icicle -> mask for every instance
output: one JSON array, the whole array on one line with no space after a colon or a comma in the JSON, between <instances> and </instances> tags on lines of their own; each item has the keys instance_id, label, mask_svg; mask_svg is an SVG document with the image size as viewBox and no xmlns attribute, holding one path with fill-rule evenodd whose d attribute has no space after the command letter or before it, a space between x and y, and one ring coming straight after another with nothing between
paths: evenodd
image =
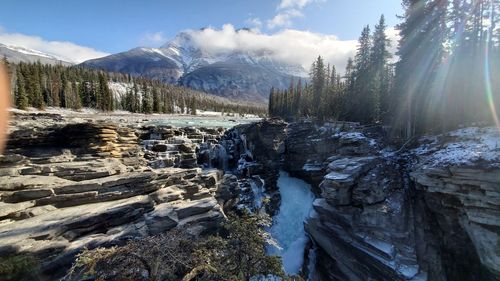
<instances>
[{"instance_id":1,"label":"icicle","mask_svg":"<svg viewBox=\"0 0 500 281\"><path fill-rule=\"evenodd\" d=\"M228 170L228 157L227 152L225 147L221 145L217 145L218 147L218 162L220 166L222 163L222 168L224 171Z\"/></svg>"},{"instance_id":2,"label":"icicle","mask_svg":"<svg viewBox=\"0 0 500 281\"><path fill-rule=\"evenodd\" d=\"M308 264L307 268L308 272L308 276L307 281L315 281L316 279L315 275L316 271L316 258L317 260L316 246L314 243L313 246L309 249L308 258Z\"/></svg>"},{"instance_id":3,"label":"icicle","mask_svg":"<svg viewBox=\"0 0 500 281\"><path fill-rule=\"evenodd\" d=\"M258 176L257 176L252 179L250 183L254 197L254 207L257 212L261 210L263 202L264 196L264 185L265 183L263 179L262 179ZM260 183L260 187L256 182L257 179Z\"/></svg>"}]
</instances>

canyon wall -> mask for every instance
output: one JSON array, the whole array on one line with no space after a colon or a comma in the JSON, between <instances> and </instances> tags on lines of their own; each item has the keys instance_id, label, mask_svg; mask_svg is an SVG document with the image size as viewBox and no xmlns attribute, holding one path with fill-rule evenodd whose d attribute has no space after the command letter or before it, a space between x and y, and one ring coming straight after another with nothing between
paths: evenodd
<instances>
[{"instance_id":1,"label":"canyon wall","mask_svg":"<svg viewBox=\"0 0 500 281\"><path fill-rule=\"evenodd\" d=\"M470 128L440 136L419 140L412 149L397 150L388 146L382 128L372 127L357 127L352 124L327 124L321 127L308 123L297 123L288 125L287 132L284 169L317 185L317 198L314 203L315 212L305 225L307 231L318 248L317 269L321 280L500 280L500 170L498 165L500 157L500 134L496 128Z\"/></svg>"}]
</instances>

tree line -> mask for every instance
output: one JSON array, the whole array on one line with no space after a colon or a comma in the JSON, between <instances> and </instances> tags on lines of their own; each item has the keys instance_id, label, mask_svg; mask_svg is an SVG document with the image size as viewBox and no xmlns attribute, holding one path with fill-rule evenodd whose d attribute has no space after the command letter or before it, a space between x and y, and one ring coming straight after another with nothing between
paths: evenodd
<instances>
[{"instance_id":1,"label":"tree line","mask_svg":"<svg viewBox=\"0 0 500 281\"><path fill-rule=\"evenodd\" d=\"M403 0L406 10L404 20L398 27L401 36L398 54L400 58L396 65L395 92L397 96L398 106L394 111L395 120L394 125L402 134L408 137L428 132L446 131L463 125L486 124L495 124L500 127L497 114L500 108L500 2L496 0L467 0L429 1Z\"/></svg>"},{"instance_id":2,"label":"tree line","mask_svg":"<svg viewBox=\"0 0 500 281\"><path fill-rule=\"evenodd\" d=\"M400 36L397 59L393 64L389 50L391 43L387 35L385 21L383 15L371 34L369 26L364 27L359 40L355 57L349 59L343 75L338 74L335 66L326 65L321 55L312 65L308 83L301 81L294 83L287 89L271 89L268 114L291 120L306 117L313 118L318 121L331 120L353 121L365 124L379 123L391 126L394 134L408 138L417 135L447 131L461 126L480 124L495 124L499 127L498 114L500 107L500 31L499 24L500 2L492 0L404 0L405 15L401 16L402 22L397 26Z\"/></svg>"},{"instance_id":3,"label":"tree line","mask_svg":"<svg viewBox=\"0 0 500 281\"><path fill-rule=\"evenodd\" d=\"M278 116L288 119L293 119L307 117L313 117L319 121L330 120L346 120L367 123L379 122L385 119L389 109L389 104L394 75L392 66L389 62L391 55L389 51L390 42L386 34L385 19L382 15L379 22L375 27L375 31L371 34L369 25L364 28L360 38L357 53L354 59L349 59L343 76L337 71L336 67L325 63L320 55L311 66L309 83L305 83L301 80L291 84L289 88L284 90L271 89L269 106L268 110L271 116Z\"/></svg>"},{"instance_id":4,"label":"tree line","mask_svg":"<svg viewBox=\"0 0 500 281\"><path fill-rule=\"evenodd\" d=\"M24 109L31 107L42 109L46 107L56 107L69 108L77 110L84 107L98 109L103 111L124 110L136 113L163 113L170 114L174 113L195 114L199 110L224 112L228 114L234 113L264 115L266 109L258 104L245 104L178 86L165 84L155 80L118 73L111 73L75 66L41 64L40 62L11 64L5 57L3 62L8 68L11 79L13 101L17 109Z\"/></svg>"}]
</instances>

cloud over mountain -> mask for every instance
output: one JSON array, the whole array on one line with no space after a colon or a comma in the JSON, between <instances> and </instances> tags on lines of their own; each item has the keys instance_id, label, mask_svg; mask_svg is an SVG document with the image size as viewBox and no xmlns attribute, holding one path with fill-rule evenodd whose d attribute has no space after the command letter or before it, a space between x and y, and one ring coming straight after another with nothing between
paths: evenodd
<instances>
[{"instance_id":1,"label":"cloud over mountain","mask_svg":"<svg viewBox=\"0 0 500 281\"><path fill-rule=\"evenodd\" d=\"M273 34L266 34L256 30L237 30L230 24L226 24L221 29L209 28L205 28L201 30L191 30L185 31L191 35L195 44L201 49L206 52L214 54L235 50L254 52L268 52L268 55L282 62L298 64L302 65L305 69L309 69L310 65L318 55L323 56L327 62L335 65L340 71L344 70L347 59L355 55L357 40L341 40L337 36L290 29L285 29Z\"/></svg>"},{"instance_id":2,"label":"cloud over mountain","mask_svg":"<svg viewBox=\"0 0 500 281\"><path fill-rule=\"evenodd\" d=\"M38 36L33 36L17 33L9 33L0 28L0 43L7 45L19 46L35 50L52 55L64 61L75 63L79 63L87 60L105 56L109 54L87 47L78 45L74 43L65 41L48 41Z\"/></svg>"}]
</instances>

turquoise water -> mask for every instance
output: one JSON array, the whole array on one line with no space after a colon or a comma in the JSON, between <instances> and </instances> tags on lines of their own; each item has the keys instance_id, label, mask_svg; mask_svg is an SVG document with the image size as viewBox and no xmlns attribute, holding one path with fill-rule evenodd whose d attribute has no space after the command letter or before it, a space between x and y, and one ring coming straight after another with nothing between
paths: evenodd
<instances>
[{"instance_id":1,"label":"turquoise water","mask_svg":"<svg viewBox=\"0 0 500 281\"><path fill-rule=\"evenodd\" d=\"M174 117L167 117L163 119L156 119L149 122L150 124L159 125L170 125L178 127L206 127L210 128L217 127L222 127L228 129L241 124L246 124L255 122L261 120L260 118L250 117L246 118L234 117L200 116L176 116Z\"/></svg>"}]
</instances>

